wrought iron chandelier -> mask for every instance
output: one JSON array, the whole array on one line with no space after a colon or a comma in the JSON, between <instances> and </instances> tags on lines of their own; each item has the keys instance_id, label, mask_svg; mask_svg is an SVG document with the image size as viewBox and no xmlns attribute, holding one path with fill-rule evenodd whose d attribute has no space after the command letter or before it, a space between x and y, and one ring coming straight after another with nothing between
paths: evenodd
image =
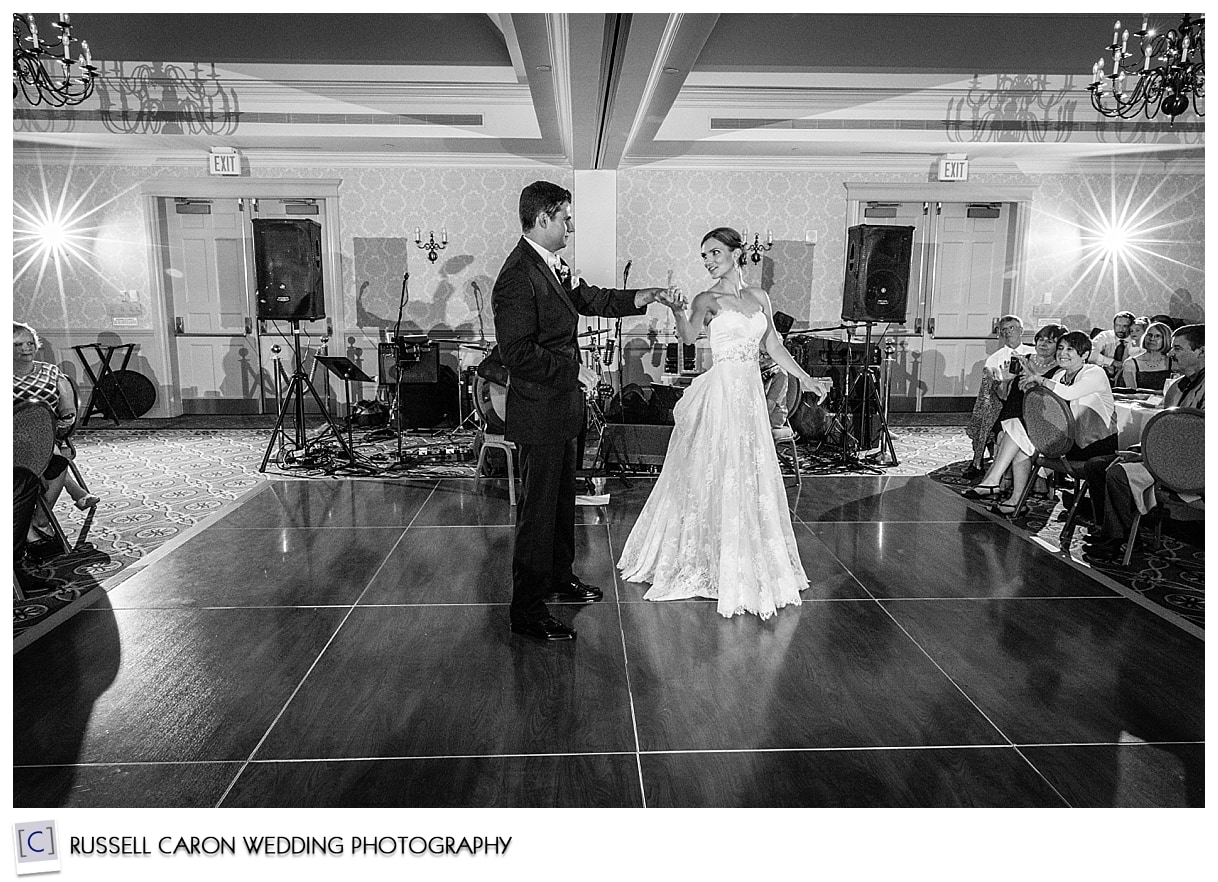
<instances>
[{"instance_id":1,"label":"wrought iron chandelier","mask_svg":"<svg viewBox=\"0 0 1218 882\"><path fill-rule=\"evenodd\" d=\"M1088 86L1093 107L1105 116L1126 119L1143 113L1149 120L1161 112L1167 115L1171 123L1189 108L1190 100L1197 117L1204 117L1204 16L1184 14L1179 27L1160 34L1149 26L1148 17L1144 15L1141 30L1132 34L1140 43L1141 52L1127 52L1130 32L1122 29L1119 19L1115 24L1112 45L1108 46L1111 70L1105 73L1105 58L1101 57L1092 68L1092 83Z\"/></svg>"},{"instance_id":2,"label":"wrought iron chandelier","mask_svg":"<svg viewBox=\"0 0 1218 882\"><path fill-rule=\"evenodd\" d=\"M69 14L63 12L53 24L59 35L45 42L40 36L34 14L14 14L14 73L13 94L14 100L20 92L29 104L36 105L44 103L54 106L76 105L84 101L93 93L99 69L93 65L91 53L87 41L74 41ZM77 58L73 60L73 42L80 43Z\"/></svg>"}]
</instances>

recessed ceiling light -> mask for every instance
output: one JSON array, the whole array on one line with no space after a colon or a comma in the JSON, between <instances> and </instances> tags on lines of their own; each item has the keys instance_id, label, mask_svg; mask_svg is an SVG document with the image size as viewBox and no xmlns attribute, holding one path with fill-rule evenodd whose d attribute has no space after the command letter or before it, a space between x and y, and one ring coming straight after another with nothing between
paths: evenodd
<instances>
[{"instance_id":1,"label":"recessed ceiling light","mask_svg":"<svg viewBox=\"0 0 1218 882\"><path fill-rule=\"evenodd\" d=\"M663 67L663 73L668 74L677 74L681 73L680 69L673 67Z\"/></svg>"},{"instance_id":2,"label":"recessed ceiling light","mask_svg":"<svg viewBox=\"0 0 1218 882\"><path fill-rule=\"evenodd\" d=\"M549 71L552 69L550 65L538 65L536 70L544 72Z\"/></svg>"}]
</instances>

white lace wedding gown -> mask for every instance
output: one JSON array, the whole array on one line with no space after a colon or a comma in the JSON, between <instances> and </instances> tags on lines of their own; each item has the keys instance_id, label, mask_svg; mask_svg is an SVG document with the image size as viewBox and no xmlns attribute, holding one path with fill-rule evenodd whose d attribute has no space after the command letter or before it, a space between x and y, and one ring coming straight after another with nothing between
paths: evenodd
<instances>
[{"instance_id":1,"label":"white lace wedding gown","mask_svg":"<svg viewBox=\"0 0 1218 882\"><path fill-rule=\"evenodd\" d=\"M808 581L799 558L758 366L759 342L767 327L764 314L721 310L709 323L713 366L694 380L674 408L674 427L662 471L623 549L618 565L626 580L652 583L644 599L660 601L695 597L718 598L717 611L726 618L746 611L767 619L783 606L797 604Z\"/></svg>"}]
</instances>

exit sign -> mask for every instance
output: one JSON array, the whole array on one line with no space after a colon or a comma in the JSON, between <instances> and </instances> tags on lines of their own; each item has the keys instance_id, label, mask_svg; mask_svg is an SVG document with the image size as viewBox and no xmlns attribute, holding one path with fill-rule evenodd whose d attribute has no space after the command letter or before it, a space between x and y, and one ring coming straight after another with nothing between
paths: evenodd
<instances>
[{"instance_id":1,"label":"exit sign","mask_svg":"<svg viewBox=\"0 0 1218 882\"><path fill-rule=\"evenodd\" d=\"M237 176L241 175L240 156L236 151L213 151L209 155L209 172L212 175Z\"/></svg>"},{"instance_id":2,"label":"exit sign","mask_svg":"<svg viewBox=\"0 0 1218 882\"><path fill-rule=\"evenodd\" d=\"M939 160L938 181L968 181L968 159L961 157L948 156Z\"/></svg>"}]
</instances>

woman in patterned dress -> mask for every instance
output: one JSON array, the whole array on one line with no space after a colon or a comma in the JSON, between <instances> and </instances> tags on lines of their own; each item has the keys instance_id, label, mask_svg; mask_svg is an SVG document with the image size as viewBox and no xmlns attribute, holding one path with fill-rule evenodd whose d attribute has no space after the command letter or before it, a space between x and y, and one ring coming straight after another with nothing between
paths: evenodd
<instances>
[{"instance_id":1,"label":"woman in patterned dress","mask_svg":"<svg viewBox=\"0 0 1218 882\"><path fill-rule=\"evenodd\" d=\"M13 377L14 405L39 404L49 407L57 417L56 436L63 439L57 443L58 452L54 455L42 476L47 485L45 496L48 506L53 507L65 485L77 507L82 510L96 505L101 500L97 496L87 493L72 476L68 461L76 455L66 436L76 421L74 393L71 384L56 365L34 360L41 343L32 326L14 321L14 370ZM30 542L36 542L51 535L49 522L37 511L31 529Z\"/></svg>"}]
</instances>

